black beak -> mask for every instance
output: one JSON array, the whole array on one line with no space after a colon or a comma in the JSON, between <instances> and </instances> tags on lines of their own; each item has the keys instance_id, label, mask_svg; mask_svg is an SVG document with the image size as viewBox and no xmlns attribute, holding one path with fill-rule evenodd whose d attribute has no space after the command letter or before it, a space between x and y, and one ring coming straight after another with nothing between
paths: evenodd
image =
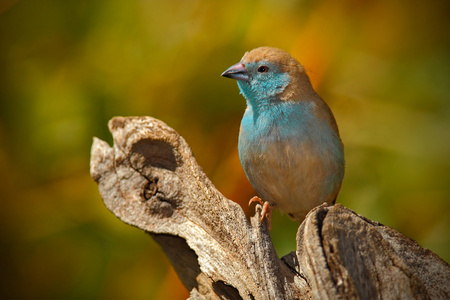
<instances>
[{"instance_id":1,"label":"black beak","mask_svg":"<svg viewBox=\"0 0 450 300\"><path fill-rule=\"evenodd\" d=\"M229 68L224 72L220 75L222 76L233 79L246 81L250 81L250 75L247 71L243 63L239 62Z\"/></svg>"}]
</instances>

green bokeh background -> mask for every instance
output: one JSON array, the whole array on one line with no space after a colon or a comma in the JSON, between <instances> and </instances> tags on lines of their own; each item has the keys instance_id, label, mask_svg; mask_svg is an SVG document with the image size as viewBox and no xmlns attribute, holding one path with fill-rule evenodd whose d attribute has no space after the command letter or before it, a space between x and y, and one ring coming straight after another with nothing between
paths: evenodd
<instances>
[{"instance_id":1,"label":"green bokeh background","mask_svg":"<svg viewBox=\"0 0 450 300\"><path fill-rule=\"evenodd\" d=\"M106 122L115 115L151 115L164 121L182 134L193 149L198 161L220 191L243 206L254 193L241 168L237 154L237 135L245 104L234 81L218 76L229 66L239 61L245 51L264 45L283 48L301 61L306 68L316 89L334 111L345 146L347 169L339 202L365 216L396 229L450 261L450 32L450 1L330 1L220 1L22 0L0 0L0 273L0 298L89 299L121 298L138 299L185 299L188 295L158 245L144 233L120 222L103 206L95 184L89 176L89 153L93 135L112 143ZM272 234L278 253L283 255L294 249L294 239L298 224L275 212Z\"/></svg>"}]
</instances>

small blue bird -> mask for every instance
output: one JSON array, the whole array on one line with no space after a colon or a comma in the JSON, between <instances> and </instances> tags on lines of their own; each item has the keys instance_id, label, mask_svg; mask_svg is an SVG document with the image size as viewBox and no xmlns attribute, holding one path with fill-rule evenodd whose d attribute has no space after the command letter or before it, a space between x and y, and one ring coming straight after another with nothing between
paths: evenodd
<instances>
[{"instance_id":1,"label":"small blue bird","mask_svg":"<svg viewBox=\"0 0 450 300\"><path fill-rule=\"evenodd\" d=\"M250 202L257 201L263 204L262 219L266 216L270 225L271 208L275 207L300 222L311 209L325 202L333 205L340 191L344 173L344 153L336 122L328 105L316 94L302 65L288 53L280 49L268 47L260 47L246 53L240 61L223 72L222 76L237 80L240 91L246 99L247 105L241 124L238 147L240 160L247 177L264 202L255 196Z\"/></svg>"}]
</instances>

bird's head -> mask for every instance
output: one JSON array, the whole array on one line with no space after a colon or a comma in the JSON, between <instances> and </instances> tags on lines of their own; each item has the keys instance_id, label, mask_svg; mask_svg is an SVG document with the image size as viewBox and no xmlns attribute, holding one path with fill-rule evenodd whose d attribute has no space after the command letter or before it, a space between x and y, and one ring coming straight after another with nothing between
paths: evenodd
<instances>
[{"instance_id":1,"label":"bird's head","mask_svg":"<svg viewBox=\"0 0 450 300\"><path fill-rule=\"evenodd\" d=\"M302 65L288 53L278 48L266 47L261 47L245 53L240 62L232 66L222 73L222 76L237 80L239 88L244 96L252 105L265 100L268 101L276 99L284 101L298 101L309 94L314 91Z\"/></svg>"}]
</instances>

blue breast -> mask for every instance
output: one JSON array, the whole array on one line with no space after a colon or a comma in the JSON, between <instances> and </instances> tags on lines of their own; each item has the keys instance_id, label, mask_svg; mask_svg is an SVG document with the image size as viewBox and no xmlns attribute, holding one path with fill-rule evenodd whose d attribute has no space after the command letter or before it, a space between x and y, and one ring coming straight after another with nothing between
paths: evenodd
<instances>
[{"instance_id":1,"label":"blue breast","mask_svg":"<svg viewBox=\"0 0 450 300\"><path fill-rule=\"evenodd\" d=\"M300 145L305 144L314 145L316 150L323 153L329 150L330 145L334 144L334 140L339 140L338 136L328 124L325 120L317 117L314 111L315 104L312 102L282 102L279 100L273 100L270 109L256 109L251 105L248 106L241 122L241 140L239 144L240 153L245 157L254 151L264 152L268 144L288 142ZM335 155L340 155L339 151ZM248 149L244 147L253 147Z\"/></svg>"}]
</instances>

